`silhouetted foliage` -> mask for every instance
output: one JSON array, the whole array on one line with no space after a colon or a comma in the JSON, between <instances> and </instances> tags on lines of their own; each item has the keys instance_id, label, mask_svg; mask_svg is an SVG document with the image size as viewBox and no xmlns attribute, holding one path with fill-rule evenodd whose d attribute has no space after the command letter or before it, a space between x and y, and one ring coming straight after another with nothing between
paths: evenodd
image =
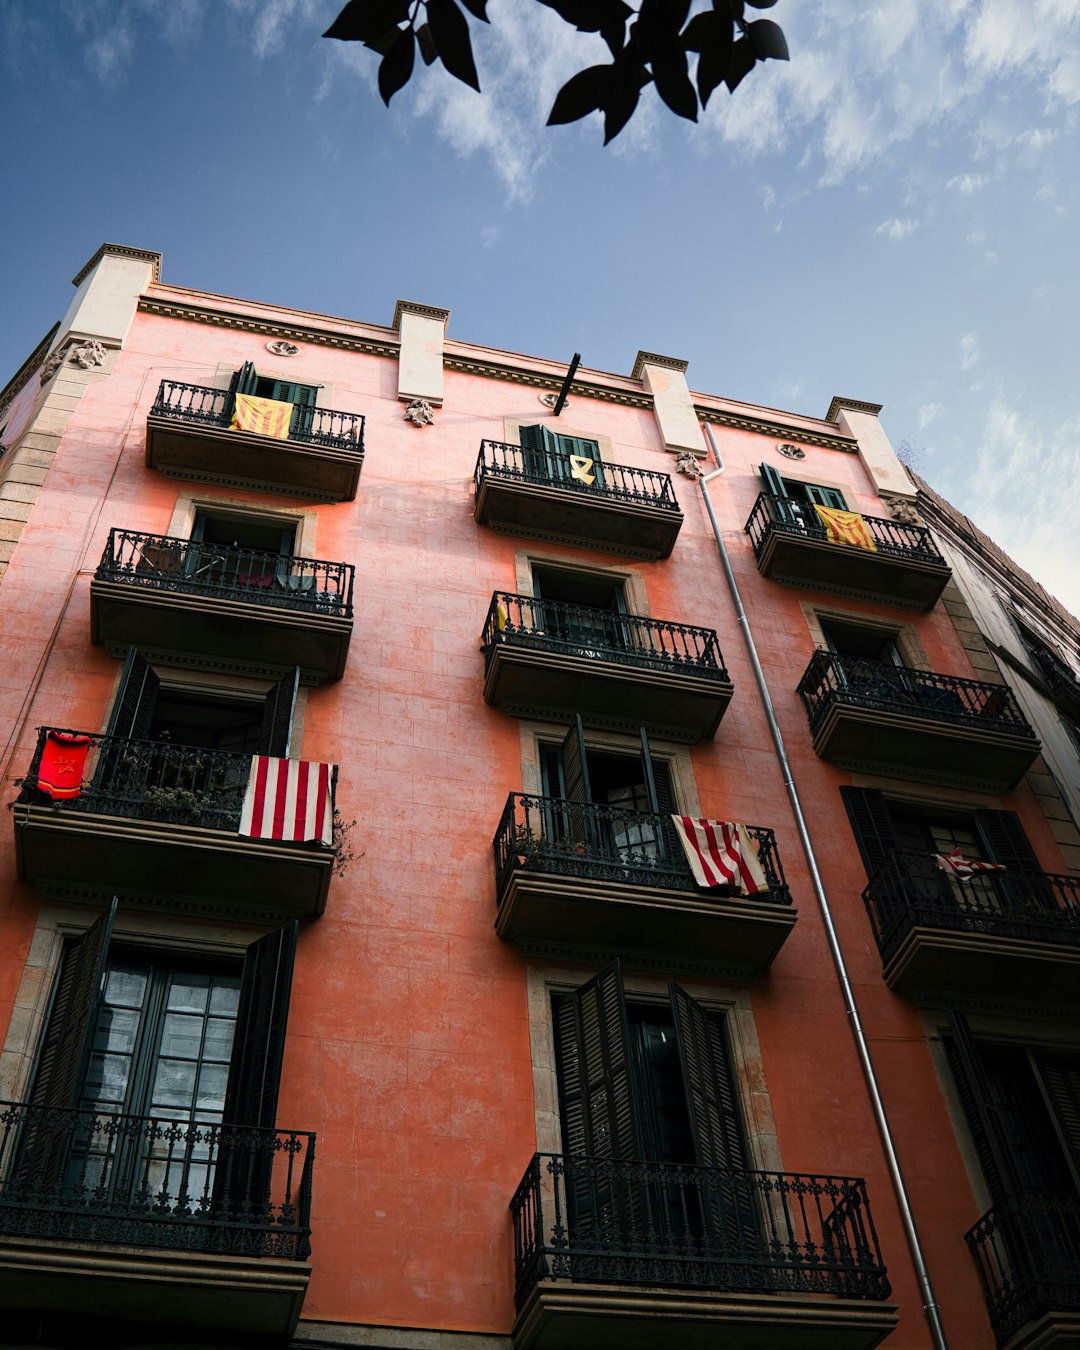
<instances>
[{"instance_id":1,"label":"silhouetted foliage","mask_svg":"<svg viewBox=\"0 0 1080 1350\"><path fill-rule=\"evenodd\" d=\"M780 27L769 19L747 19L746 11L770 9L777 0L712 0L712 8L690 15L691 0L641 0L636 10L622 0L513 0L547 6L581 33L599 33L611 53L611 63L591 66L572 76L560 89L548 118L548 126L573 122L597 110L604 113L605 145L622 130L636 109L642 89L653 82L662 101L677 115L693 122L722 82L732 93L758 61L789 58L786 40ZM382 56L378 74L379 91L386 105L413 75L417 47L425 64L439 60L451 76L480 91L467 16L488 23L487 0L350 0L323 36L361 43Z\"/></svg>"}]
</instances>

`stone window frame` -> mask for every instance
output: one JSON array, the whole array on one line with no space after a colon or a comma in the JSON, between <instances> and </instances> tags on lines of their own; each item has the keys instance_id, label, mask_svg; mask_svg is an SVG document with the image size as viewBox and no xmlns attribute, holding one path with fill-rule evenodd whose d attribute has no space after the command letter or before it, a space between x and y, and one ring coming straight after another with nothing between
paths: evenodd
<instances>
[{"instance_id":1,"label":"stone window frame","mask_svg":"<svg viewBox=\"0 0 1080 1350\"><path fill-rule=\"evenodd\" d=\"M782 1172L783 1168L776 1125L766 1081L750 993L745 989L680 978L678 984L708 1011L724 1015L730 1041L740 1109L745 1130L751 1170ZM571 992L592 978L596 970L584 971L579 967L529 963L527 967L527 993L536 1131L536 1152L560 1154L563 1150L559 1106L552 1004L553 996ZM625 993L630 1001L668 1007L666 979L624 972Z\"/></svg>"},{"instance_id":2,"label":"stone window frame","mask_svg":"<svg viewBox=\"0 0 1080 1350\"><path fill-rule=\"evenodd\" d=\"M906 666L910 669L932 672L934 669L913 625L901 618L887 618L801 600L800 605L815 648L821 650L829 650L822 626L822 621L840 623L880 635L882 641L890 640L894 642Z\"/></svg>"},{"instance_id":3,"label":"stone window frame","mask_svg":"<svg viewBox=\"0 0 1080 1350\"><path fill-rule=\"evenodd\" d=\"M234 375L248 360L254 365L258 377L295 384L308 385L316 389L316 408L334 408L335 384L311 378L304 378L300 372L303 368L282 365L279 358L275 358L278 364L263 361L256 356L250 356L231 362L217 362L213 388L227 390ZM270 359L271 354L266 351L265 356Z\"/></svg>"},{"instance_id":4,"label":"stone window frame","mask_svg":"<svg viewBox=\"0 0 1080 1350\"><path fill-rule=\"evenodd\" d=\"M582 562L580 558L541 548L530 548L515 552L515 584L518 594L531 596L533 592L533 570L536 566L553 568L565 573L578 573L584 578L603 578L622 585L628 614L650 617L644 573L641 567L625 564L614 564L596 561Z\"/></svg>"},{"instance_id":5,"label":"stone window frame","mask_svg":"<svg viewBox=\"0 0 1080 1350\"><path fill-rule=\"evenodd\" d=\"M318 520L317 508L254 503L249 499L186 489L178 494L170 518L167 533L174 537L190 539L197 512L218 513L247 518L253 521L281 523L282 527L291 526L295 529L294 556L312 558L314 554Z\"/></svg>"}]
</instances>

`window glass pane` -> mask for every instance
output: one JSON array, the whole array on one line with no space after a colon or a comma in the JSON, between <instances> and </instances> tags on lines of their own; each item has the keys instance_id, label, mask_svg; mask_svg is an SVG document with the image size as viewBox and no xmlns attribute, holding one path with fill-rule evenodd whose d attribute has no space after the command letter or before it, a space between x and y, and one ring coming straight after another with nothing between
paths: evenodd
<instances>
[{"instance_id":1,"label":"window glass pane","mask_svg":"<svg viewBox=\"0 0 1080 1350\"><path fill-rule=\"evenodd\" d=\"M161 1055L171 1057L197 1059L202 1039L203 1021L202 1017L172 1013L167 1013L164 1020L160 1049Z\"/></svg>"},{"instance_id":2,"label":"window glass pane","mask_svg":"<svg viewBox=\"0 0 1080 1350\"><path fill-rule=\"evenodd\" d=\"M207 1020L203 1049L203 1060L214 1062L227 1062L231 1054L235 1025L231 1019L219 1018L211 1018Z\"/></svg>"},{"instance_id":3,"label":"window glass pane","mask_svg":"<svg viewBox=\"0 0 1080 1350\"><path fill-rule=\"evenodd\" d=\"M191 972L173 972L171 981L167 1005L169 1009L202 1012L206 1008L209 991L210 979L208 975Z\"/></svg>"},{"instance_id":4,"label":"window glass pane","mask_svg":"<svg viewBox=\"0 0 1080 1350\"><path fill-rule=\"evenodd\" d=\"M238 1004L240 984L240 977L215 975L213 979L210 997L210 1012L224 1015L231 1014L235 1016Z\"/></svg>"},{"instance_id":5,"label":"window glass pane","mask_svg":"<svg viewBox=\"0 0 1080 1350\"><path fill-rule=\"evenodd\" d=\"M123 1103L130 1071L131 1057L120 1055L97 1054L92 1057L88 1072L84 1100L99 1105L119 1105Z\"/></svg>"},{"instance_id":6,"label":"window glass pane","mask_svg":"<svg viewBox=\"0 0 1080 1350\"><path fill-rule=\"evenodd\" d=\"M140 1012L126 1009L104 1008L100 1017L96 1029L93 1047L95 1051L132 1052L141 1018Z\"/></svg>"},{"instance_id":7,"label":"window glass pane","mask_svg":"<svg viewBox=\"0 0 1080 1350\"><path fill-rule=\"evenodd\" d=\"M199 1076L195 1105L200 1112L221 1112L224 1107L225 1093L228 1074L227 1065L207 1065L203 1064Z\"/></svg>"},{"instance_id":8,"label":"window glass pane","mask_svg":"<svg viewBox=\"0 0 1080 1350\"><path fill-rule=\"evenodd\" d=\"M195 1064L183 1061L162 1059L157 1062L152 1098L155 1114L162 1108L189 1109L193 1101L196 1068Z\"/></svg>"},{"instance_id":9,"label":"window glass pane","mask_svg":"<svg viewBox=\"0 0 1080 1350\"><path fill-rule=\"evenodd\" d=\"M105 996L105 1002L112 1006L140 1007L144 998L149 971L144 967L111 965L107 976Z\"/></svg>"}]
</instances>

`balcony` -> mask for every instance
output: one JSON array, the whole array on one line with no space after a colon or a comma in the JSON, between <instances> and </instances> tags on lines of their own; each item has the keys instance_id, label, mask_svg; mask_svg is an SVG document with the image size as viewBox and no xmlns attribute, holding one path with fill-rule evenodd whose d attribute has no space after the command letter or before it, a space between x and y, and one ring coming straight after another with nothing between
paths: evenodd
<instances>
[{"instance_id":1,"label":"balcony","mask_svg":"<svg viewBox=\"0 0 1080 1350\"><path fill-rule=\"evenodd\" d=\"M1012 1195L996 1205L964 1236L976 1261L998 1347L1007 1350L1074 1350L1080 1339L1080 1199L1074 1195L1028 1193Z\"/></svg>"},{"instance_id":2,"label":"balcony","mask_svg":"<svg viewBox=\"0 0 1080 1350\"><path fill-rule=\"evenodd\" d=\"M287 439L230 429L235 399L230 391L164 379L147 419L146 466L170 477L283 494L291 497L324 502L354 500L363 461L364 418L360 414L296 405Z\"/></svg>"},{"instance_id":3,"label":"balcony","mask_svg":"<svg viewBox=\"0 0 1080 1350\"><path fill-rule=\"evenodd\" d=\"M923 610L933 607L949 580L952 573L924 527L904 524L891 519L863 516L875 550L831 542L812 505L761 493L746 524L760 572L773 580L802 588L825 591L886 604Z\"/></svg>"},{"instance_id":4,"label":"balcony","mask_svg":"<svg viewBox=\"0 0 1080 1350\"><path fill-rule=\"evenodd\" d=\"M510 1204L514 1228L517 1319L513 1330L513 1350L557 1350L577 1346L598 1350L698 1350L721 1345L727 1350L871 1350L897 1325L895 1306L886 1303L890 1292L863 1180L536 1154Z\"/></svg>"},{"instance_id":5,"label":"balcony","mask_svg":"<svg viewBox=\"0 0 1080 1350\"><path fill-rule=\"evenodd\" d=\"M36 1330L56 1316L81 1321L83 1333L109 1331L126 1345L134 1327L173 1337L265 1336L286 1339L295 1329L309 1276L310 1212L315 1135L308 1133L240 1127L0 1101L0 1299L9 1333L22 1322Z\"/></svg>"},{"instance_id":6,"label":"balcony","mask_svg":"<svg viewBox=\"0 0 1080 1350\"><path fill-rule=\"evenodd\" d=\"M907 993L983 994L988 989L1007 990L1011 996L1076 1006L1080 1003L1080 878L1007 868L1005 873L984 873L964 882L939 870L929 854L897 850L891 851L863 893L889 986Z\"/></svg>"},{"instance_id":7,"label":"balcony","mask_svg":"<svg viewBox=\"0 0 1080 1350\"><path fill-rule=\"evenodd\" d=\"M320 843L240 834L244 802L253 761L252 755L86 733L90 744L79 794L55 801L37 786L49 728L40 728L35 754L13 807L18 876L51 899L100 900L116 895L123 903L261 925L322 914L335 861L334 847ZM337 769L331 766L328 811L333 812Z\"/></svg>"},{"instance_id":8,"label":"balcony","mask_svg":"<svg viewBox=\"0 0 1080 1350\"><path fill-rule=\"evenodd\" d=\"M275 678L299 665L303 684L316 685L342 678L352 632L354 571L351 565L113 528L91 585L91 640L119 657L135 644L149 659L230 673Z\"/></svg>"},{"instance_id":9,"label":"balcony","mask_svg":"<svg viewBox=\"0 0 1080 1350\"><path fill-rule=\"evenodd\" d=\"M697 887L668 816L514 793L509 796L494 842L498 935L534 956L604 964L617 955L633 966L706 976L743 978L768 967L796 921L772 830L749 826L769 890L751 898Z\"/></svg>"},{"instance_id":10,"label":"balcony","mask_svg":"<svg viewBox=\"0 0 1080 1350\"><path fill-rule=\"evenodd\" d=\"M713 630L550 600L497 592L492 599L482 636L485 665L484 700L514 716L564 722L579 712L587 726L635 732L643 725L651 735L693 743L713 737L734 691Z\"/></svg>"},{"instance_id":11,"label":"balcony","mask_svg":"<svg viewBox=\"0 0 1080 1350\"><path fill-rule=\"evenodd\" d=\"M608 463L593 463L577 477L565 457L529 450L518 445L486 440L482 442L475 470L475 520L498 531L529 539L540 539L647 560L669 557L684 519L668 474Z\"/></svg>"},{"instance_id":12,"label":"balcony","mask_svg":"<svg viewBox=\"0 0 1080 1350\"><path fill-rule=\"evenodd\" d=\"M816 652L797 687L807 709L815 753L825 759L851 770L892 775L996 794L1011 790L1039 755L1040 744L1007 686L928 672L821 650Z\"/></svg>"},{"instance_id":13,"label":"balcony","mask_svg":"<svg viewBox=\"0 0 1080 1350\"><path fill-rule=\"evenodd\" d=\"M1048 649L1041 646L1037 648L1029 648L1048 687L1052 698L1069 717L1080 722L1080 681L1069 666Z\"/></svg>"}]
</instances>

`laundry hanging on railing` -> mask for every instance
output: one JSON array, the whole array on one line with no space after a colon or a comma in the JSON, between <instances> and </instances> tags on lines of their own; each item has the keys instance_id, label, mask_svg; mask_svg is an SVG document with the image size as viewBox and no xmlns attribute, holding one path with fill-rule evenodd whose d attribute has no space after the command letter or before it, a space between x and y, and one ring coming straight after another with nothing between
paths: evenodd
<instances>
[{"instance_id":1,"label":"laundry hanging on railing","mask_svg":"<svg viewBox=\"0 0 1080 1350\"><path fill-rule=\"evenodd\" d=\"M316 841L332 847L333 840L332 765L263 756L253 756L241 814L239 833L249 837L297 842Z\"/></svg>"},{"instance_id":2,"label":"laundry hanging on railing","mask_svg":"<svg viewBox=\"0 0 1080 1350\"><path fill-rule=\"evenodd\" d=\"M987 872L1003 872L1007 870L1005 865L976 860L965 859L958 847L947 854L936 853L931 855L938 868L957 877L962 883L972 880L976 875Z\"/></svg>"},{"instance_id":3,"label":"laundry hanging on railing","mask_svg":"<svg viewBox=\"0 0 1080 1350\"><path fill-rule=\"evenodd\" d=\"M72 799L80 795L84 768L92 738L86 735L49 729L46 735L38 771L37 787L54 800Z\"/></svg>"},{"instance_id":4,"label":"laundry hanging on railing","mask_svg":"<svg viewBox=\"0 0 1080 1350\"><path fill-rule=\"evenodd\" d=\"M745 896L768 892L769 886L760 863L756 846L746 826L740 823L673 815L672 819L685 855L698 886L725 887Z\"/></svg>"},{"instance_id":5,"label":"laundry hanging on railing","mask_svg":"<svg viewBox=\"0 0 1080 1350\"><path fill-rule=\"evenodd\" d=\"M869 551L877 551L877 547L872 537L866 521L860 514L842 509L815 504L814 508L825 527L829 541L843 545L856 547Z\"/></svg>"},{"instance_id":6,"label":"laundry hanging on railing","mask_svg":"<svg viewBox=\"0 0 1080 1350\"><path fill-rule=\"evenodd\" d=\"M288 439L294 405L292 403L246 394L236 394L235 406L231 423L231 428L280 439Z\"/></svg>"}]
</instances>

